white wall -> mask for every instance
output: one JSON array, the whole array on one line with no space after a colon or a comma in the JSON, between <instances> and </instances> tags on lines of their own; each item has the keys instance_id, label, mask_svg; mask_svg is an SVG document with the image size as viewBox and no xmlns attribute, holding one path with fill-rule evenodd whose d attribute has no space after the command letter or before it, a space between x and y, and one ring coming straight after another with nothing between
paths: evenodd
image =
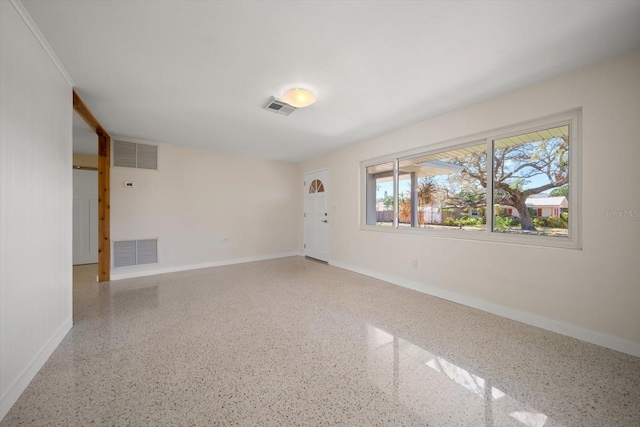
<instances>
[{"instance_id":1,"label":"white wall","mask_svg":"<svg viewBox=\"0 0 640 427\"><path fill-rule=\"evenodd\" d=\"M301 173L327 166L331 168L332 192L331 263L406 286L632 354L640 355L640 217L606 217L602 211L640 211L640 50L521 90L488 100L346 148L304 164ZM582 202L583 250L553 249L537 247L387 233L361 230L359 222L360 196L360 161L432 144L543 117L582 106ZM412 259L418 259L418 270L411 269Z\"/></svg>"},{"instance_id":2,"label":"white wall","mask_svg":"<svg viewBox=\"0 0 640 427\"><path fill-rule=\"evenodd\" d=\"M152 238L158 238L159 264L112 269L112 279L279 257L299 254L301 245L302 181L298 164L226 155L169 145L160 145L158 149L158 171L117 167L111 169L111 237L113 241ZM134 182L134 188L124 188L124 181Z\"/></svg>"},{"instance_id":3,"label":"white wall","mask_svg":"<svg viewBox=\"0 0 640 427\"><path fill-rule=\"evenodd\" d=\"M4 416L43 364L72 326L72 199L71 82L62 69L58 68L39 40L37 29L33 32L18 11L23 12L21 5L0 0L0 309L0 419Z\"/></svg>"}]
</instances>

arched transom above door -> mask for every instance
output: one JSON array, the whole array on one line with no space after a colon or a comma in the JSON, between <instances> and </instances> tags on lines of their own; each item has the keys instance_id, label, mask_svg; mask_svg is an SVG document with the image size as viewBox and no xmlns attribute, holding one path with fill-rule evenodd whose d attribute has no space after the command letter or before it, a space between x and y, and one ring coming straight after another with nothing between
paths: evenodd
<instances>
[{"instance_id":1,"label":"arched transom above door","mask_svg":"<svg viewBox=\"0 0 640 427\"><path fill-rule=\"evenodd\" d=\"M323 183L319 180L318 179L314 179L311 183L309 187L309 194L324 192L325 191Z\"/></svg>"}]
</instances>

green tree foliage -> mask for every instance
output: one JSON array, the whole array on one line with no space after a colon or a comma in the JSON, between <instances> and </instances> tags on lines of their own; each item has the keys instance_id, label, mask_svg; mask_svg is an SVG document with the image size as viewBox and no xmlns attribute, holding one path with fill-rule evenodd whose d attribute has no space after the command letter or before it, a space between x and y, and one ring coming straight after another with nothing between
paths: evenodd
<instances>
[{"instance_id":1,"label":"green tree foliage","mask_svg":"<svg viewBox=\"0 0 640 427\"><path fill-rule=\"evenodd\" d=\"M569 184L566 184L558 188L551 190L550 195L550 196L554 197L558 197L563 196L567 198L568 201L569 197Z\"/></svg>"},{"instance_id":2,"label":"green tree foliage","mask_svg":"<svg viewBox=\"0 0 640 427\"><path fill-rule=\"evenodd\" d=\"M515 225L513 220L511 218L507 217L500 216L496 216L494 219L494 228L496 231L503 232L508 231L511 227Z\"/></svg>"},{"instance_id":3,"label":"green tree foliage","mask_svg":"<svg viewBox=\"0 0 640 427\"><path fill-rule=\"evenodd\" d=\"M522 230L535 230L531 215L525 203L528 197L567 184L569 179L568 156L568 137L564 136L516 145L508 145L494 150L494 178L495 196L494 203L513 207L518 211ZM482 187L487 188L485 153L479 152L466 156L463 161L457 163L466 168L463 173L476 180ZM533 179L543 175L549 183L533 187L527 188Z\"/></svg>"},{"instance_id":4,"label":"green tree foliage","mask_svg":"<svg viewBox=\"0 0 640 427\"><path fill-rule=\"evenodd\" d=\"M383 200L383 204L386 210L390 210L393 209L394 201L394 200L393 196L386 195Z\"/></svg>"}]
</instances>

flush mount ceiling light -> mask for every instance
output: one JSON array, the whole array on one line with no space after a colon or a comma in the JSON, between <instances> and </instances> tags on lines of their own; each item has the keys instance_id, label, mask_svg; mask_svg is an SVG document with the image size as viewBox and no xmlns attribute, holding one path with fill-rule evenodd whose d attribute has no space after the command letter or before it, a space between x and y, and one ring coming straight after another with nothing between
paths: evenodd
<instances>
[{"instance_id":1,"label":"flush mount ceiling light","mask_svg":"<svg viewBox=\"0 0 640 427\"><path fill-rule=\"evenodd\" d=\"M294 107L299 108L303 108L312 105L316 100L315 95L308 90L299 88L295 88L287 91L280 100Z\"/></svg>"}]
</instances>

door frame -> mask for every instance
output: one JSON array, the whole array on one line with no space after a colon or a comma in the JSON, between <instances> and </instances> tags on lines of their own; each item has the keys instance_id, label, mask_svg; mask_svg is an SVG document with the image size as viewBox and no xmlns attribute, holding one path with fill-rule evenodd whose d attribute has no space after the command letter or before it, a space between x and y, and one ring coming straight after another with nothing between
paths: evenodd
<instances>
[{"instance_id":1,"label":"door frame","mask_svg":"<svg viewBox=\"0 0 640 427\"><path fill-rule=\"evenodd\" d=\"M110 231L110 174L111 152L110 146L111 138L73 88L72 95L73 109L97 135L98 141L98 257L98 282L110 281L110 262L111 258Z\"/></svg>"},{"instance_id":2,"label":"door frame","mask_svg":"<svg viewBox=\"0 0 640 427\"><path fill-rule=\"evenodd\" d=\"M326 189L326 203L329 222L328 223L327 236L326 242L327 246L326 250L327 258L326 263L330 264L330 250L331 246L330 241L330 231L332 220L331 203L330 205L331 197L331 176L329 166L309 171L303 173L303 201L302 199L303 207L303 246L302 250L303 256L306 256L305 251L305 223L304 225L305 217L304 218L305 211L305 198L307 194L307 187L306 180L308 175L323 172L327 172L327 180L325 184L325 188L328 188L328 192Z\"/></svg>"}]
</instances>

